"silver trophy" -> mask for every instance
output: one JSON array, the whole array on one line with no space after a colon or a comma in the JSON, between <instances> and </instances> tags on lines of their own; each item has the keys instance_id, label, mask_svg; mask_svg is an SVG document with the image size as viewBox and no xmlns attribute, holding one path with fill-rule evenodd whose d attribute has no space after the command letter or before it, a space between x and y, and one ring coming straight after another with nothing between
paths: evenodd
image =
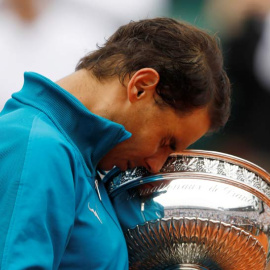
<instances>
[{"instance_id":1,"label":"silver trophy","mask_svg":"<svg viewBox=\"0 0 270 270\"><path fill-rule=\"evenodd\" d=\"M137 168L128 171L111 173L107 182L110 196L121 225L124 231L129 253L130 270L147 269L156 270L160 269L173 270L177 269L224 270L262 270L269 266L270 206L270 175L259 167L243 159L221 153L197 150L192 150L170 156L161 170L159 174L151 174L143 168Z\"/></svg>"}]
</instances>

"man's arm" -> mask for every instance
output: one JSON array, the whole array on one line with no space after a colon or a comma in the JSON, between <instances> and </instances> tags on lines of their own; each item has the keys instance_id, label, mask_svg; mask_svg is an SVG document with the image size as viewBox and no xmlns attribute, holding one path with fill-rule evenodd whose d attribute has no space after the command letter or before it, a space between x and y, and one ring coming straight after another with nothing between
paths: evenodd
<instances>
[{"instance_id":1,"label":"man's arm","mask_svg":"<svg viewBox=\"0 0 270 270\"><path fill-rule=\"evenodd\" d=\"M74 187L72 165L72 155L66 141L62 138L56 139L46 135L44 137L32 129L25 155L25 159L19 182L14 208L10 209L12 212L9 222L8 230L6 235L0 235L1 238L5 238L2 254L1 269L5 270L26 269L54 269L58 268L60 262L69 238L69 235L73 225L75 209L75 202Z\"/></svg>"}]
</instances>

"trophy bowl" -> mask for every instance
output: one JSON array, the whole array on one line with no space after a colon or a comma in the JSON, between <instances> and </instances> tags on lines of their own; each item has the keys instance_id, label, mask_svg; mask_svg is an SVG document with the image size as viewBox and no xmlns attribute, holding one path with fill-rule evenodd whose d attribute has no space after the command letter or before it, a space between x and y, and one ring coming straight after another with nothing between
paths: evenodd
<instances>
[{"instance_id":1,"label":"trophy bowl","mask_svg":"<svg viewBox=\"0 0 270 270\"><path fill-rule=\"evenodd\" d=\"M125 235L129 254L130 270L145 269L157 270L161 269L172 270L176 269L227 270L262 270L269 266L270 206L270 175L263 169L243 159L222 153L198 150L189 150L170 156L158 174L150 174L146 169L139 167L123 172L112 170L104 179L113 205Z\"/></svg>"}]
</instances>

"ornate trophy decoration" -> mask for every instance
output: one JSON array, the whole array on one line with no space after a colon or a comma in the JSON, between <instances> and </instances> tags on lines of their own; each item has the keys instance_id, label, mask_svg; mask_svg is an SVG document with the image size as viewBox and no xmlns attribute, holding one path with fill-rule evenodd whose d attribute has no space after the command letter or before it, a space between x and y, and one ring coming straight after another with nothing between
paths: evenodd
<instances>
[{"instance_id":1,"label":"ornate trophy decoration","mask_svg":"<svg viewBox=\"0 0 270 270\"><path fill-rule=\"evenodd\" d=\"M259 167L243 159L221 153L196 150L192 150L170 156L161 170L159 174L151 174L143 168L137 168L124 172L117 171L108 176L107 183L110 196L124 232L128 248L130 266L130 270L155 270L164 269L169 270L182 269L189 270L193 269L208 270L262 270L269 266L270 206L270 175Z\"/></svg>"}]
</instances>

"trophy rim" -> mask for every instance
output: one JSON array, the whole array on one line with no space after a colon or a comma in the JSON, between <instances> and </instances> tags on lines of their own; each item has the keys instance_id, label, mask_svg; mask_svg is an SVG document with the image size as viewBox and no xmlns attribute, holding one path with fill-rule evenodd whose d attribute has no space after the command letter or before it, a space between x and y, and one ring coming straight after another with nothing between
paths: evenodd
<instances>
[{"instance_id":1,"label":"trophy rim","mask_svg":"<svg viewBox=\"0 0 270 270\"><path fill-rule=\"evenodd\" d=\"M199 156L203 157L214 158L218 158L224 161L233 163L234 164L241 165L241 166L251 170L251 171L256 173L261 177L269 184L270 184L270 173L261 167L250 161L240 157L226 153L215 151L204 150L194 149L188 149L181 152L176 152L171 154L168 159L174 157L181 155L184 156L192 156L196 155L196 157L200 157Z\"/></svg>"},{"instance_id":2,"label":"trophy rim","mask_svg":"<svg viewBox=\"0 0 270 270\"><path fill-rule=\"evenodd\" d=\"M214 151L196 150L187 150L171 154L161 169L159 173L149 173L144 167L139 167L123 172L117 171L116 175L120 176L120 180L116 183L113 181L110 182L108 191L110 196L114 197L116 195L124 189L136 187L136 186L147 183L161 180L183 178L183 177L190 178L197 178L219 182L223 182L245 190L252 193L263 200L266 204L270 206L270 175L267 171L253 163L245 159L228 154ZM222 175L219 173L200 171L196 169L190 170L183 168L180 169L173 165L174 160L184 161L185 158L190 158L206 160L213 160L218 162L235 166L241 171L245 170L250 174L254 174L255 178L250 181L238 179L238 176L234 176ZM260 186L258 188L255 181L256 176L265 187ZM114 178L115 174L111 176Z\"/></svg>"}]
</instances>

